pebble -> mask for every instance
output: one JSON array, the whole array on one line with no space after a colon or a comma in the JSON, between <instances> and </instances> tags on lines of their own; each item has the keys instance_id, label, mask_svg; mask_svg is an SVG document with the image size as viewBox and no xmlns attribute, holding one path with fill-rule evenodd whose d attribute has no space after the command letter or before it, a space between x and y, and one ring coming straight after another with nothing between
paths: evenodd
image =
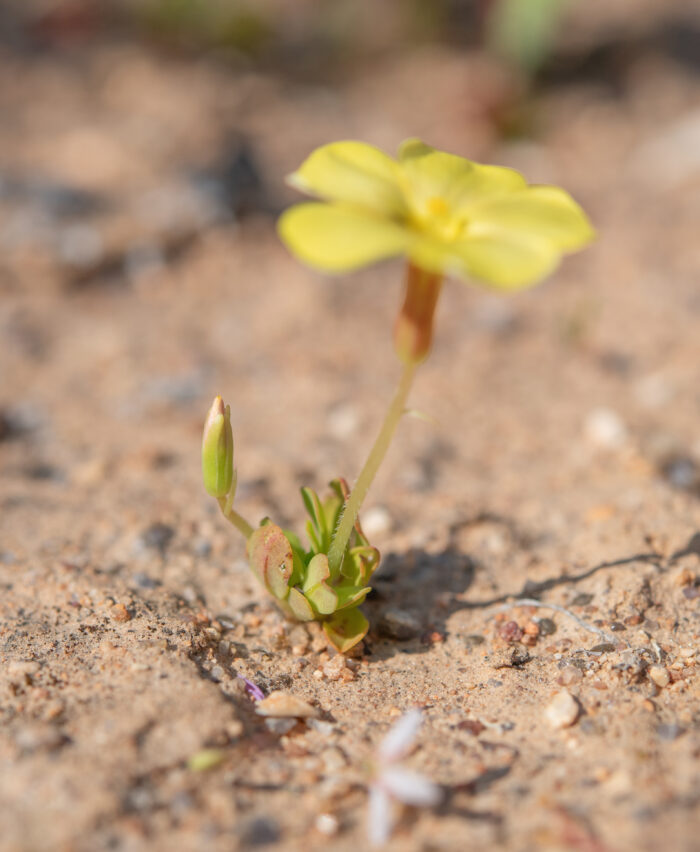
<instances>
[{"instance_id":1,"label":"pebble","mask_svg":"<svg viewBox=\"0 0 700 852\"><path fill-rule=\"evenodd\" d=\"M380 634L387 637L401 641L405 641L416 637L423 631L420 622L410 613L395 607L390 607L385 610L378 623L377 629Z\"/></svg>"},{"instance_id":2,"label":"pebble","mask_svg":"<svg viewBox=\"0 0 700 852\"><path fill-rule=\"evenodd\" d=\"M604 642L596 645L591 648L589 652L600 654L605 653L609 653L613 652L617 650L617 646L611 643Z\"/></svg>"},{"instance_id":3,"label":"pebble","mask_svg":"<svg viewBox=\"0 0 700 852\"><path fill-rule=\"evenodd\" d=\"M656 731L660 739L667 741L672 741L678 738L685 731L682 727L676 723L662 723L657 726Z\"/></svg>"},{"instance_id":4,"label":"pebble","mask_svg":"<svg viewBox=\"0 0 700 852\"><path fill-rule=\"evenodd\" d=\"M212 544L210 540L206 538L201 537L194 540L192 546L192 550L195 555L199 557L205 558L211 555L212 548Z\"/></svg>"},{"instance_id":5,"label":"pebble","mask_svg":"<svg viewBox=\"0 0 700 852\"><path fill-rule=\"evenodd\" d=\"M323 813L318 815L315 821L315 827L317 831L325 836L334 836L339 831L339 823L337 818L331 814Z\"/></svg>"},{"instance_id":6,"label":"pebble","mask_svg":"<svg viewBox=\"0 0 700 852\"><path fill-rule=\"evenodd\" d=\"M297 625L291 629L288 635L288 639L292 652L296 656L303 656L308 650L310 642L310 638L305 628L301 625Z\"/></svg>"},{"instance_id":7,"label":"pebble","mask_svg":"<svg viewBox=\"0 0 700 852\"><path fill-rule=\"evenodd\" d=\"M278 824L273 819L266 817L259 817L252 820L244 829L240 838L241 845L244 847L251 846L264 846L276 843L280 840L281 834Z\"/></svg>"},{"instance_id":8,"label":"pebble","mask_svg":"<svg viewBox=\"0 0 700 852\"><path fill-rule=\"evenodd\" d=\"M132 577L132 583L137 587L143 589L154 589L161 585L160 581L152 578L143 572L137 572Z\"/></svg>"},{"instance_id":9,"label":"pebble","mask_svg":"<svg viewBox=\"0 0 700 852\"><path fill-rule=\"evenodd\" d=\"M574 724L578 718L580 710L579 704L568 690L562 690L556 693L545 708L545 716L550 725L556 729L562 729L570 726Z\"/></svg>"},{"instance_id":10,"label":"pebble","mask_svg":"<svg viewBox=\"0 0 700 852\"><path fill-rule=\"evenodd\" d=\"M658 687L662 688L666 686L670 683L670 675L668 671L665 667L656 665L649 667L648 674L650 678Z\"/></svg>"},{"instance_id":11,"label":"pebble","mask_svg":"<svg viewBox=\"0 0 700 852\"><path fill-rule=\"evenodd\" d=\"M201 772L209 770L219 765L225 759L225 753L218 749L211 748L207 749L203 749L190 756L187 762L188 769L197 772Z\"/></svg>"},{"instance_id":12,"label":"pebble","mask_svg":"<svg viewBox=\"0 0 700 852\"><path fill-rule=\"evenodd\" d=\"M175 534L175 530L167 524L160 522L156 522L147 527L139 536L136 544L143 548L157 550L162 554L164 554Z\"/></svg>"},{"instance_id":13,"label":"pebble","mask_svg":"<svg viewBox=\"0 0 700 852\"><path fill-rule=\"evenodd\" d=\"M331 722L311 718L308 722L308 727L315 731L323 736L329 736L334 733L335 728L334 724Z\"/></svg>"},{"instance_id":14,"label":"pebble","mask_svg":"<svg viewBox=\"0 0 700 852\"><path fill-rule=\"evenodd\" d=\"M687 568L683 568L674 575L674 582L676 585L681 587L693 585L695 582L695 575Z\"/></svg>"},{"instance_id":15,"label":"pebble","mask_svg":"<svg viewBox=\"0 0 700 852\"><path fill-rule=\"evenodd\" d=\"M257 702L256 707L256 712L263 716L283 718L287 717L306 718L317 716L317 710L306 701L291 694L283 691L274 691L266 698Z\"/></svg>"},{"instance_id":16,"label":"pebble","mask_svg":"<svg viewBox=\"0 0 700 852\"><path fill-rule=\"evenodd\" d=\"M515 642L519 642L523 637L523 631L515 621L511 620L500 625L497 630L499 636L505 641L510 643Z\"/></svg>"},{"instance_id":17,"label":"pebble","mask_svg":"<svg viewBox=\"0 0 700 852\"><path fill-rule=\"evenodd\" d=\"M584 433L589 442L598 447L606 449L618 449L625 443L627 436L627 430L624 423L618 414L609 408L600 407L589 411L584 423Z\"/></svg>"},{"instance_id":18,"label":"pebble","mask_svg":"<svg viewBox=\"0 0 700 852\"><path fill-rule=\"evenodd\" d=\"M7 665L6 672L11 682L18 683L23 683L30 684L32 681L32 676L40 671L40 666L38 662L30 660L13 660Z\"/></svg>"},{"instance_id":19,"label":"pebble","mask_svg":"<svg viewBox=\"0 0 700 852\"><path fill-rule=\"evenodd\" d=\"M30 724L17 730L14 736L15 742L18 747L24 751L29 752L33 752L43 750L52 751L60 747L68 742L68 738L54 725L46 724Z\"/></svg>"},{"instance_id":20,"label":"pebble","mask_svg":"<svg viewBox=\"0 0 700 852\"><path fill-rule=\"evenodd\" d=\"M283 736L290 732L294 728L297 723L297 718L269 718L265 720L266 726L270 732L276 735Z\"/></svg>"},{"instance_id":21,"label":"pebble","mask_svg":"<svg viewBox=\"0 0 700 852\"><path fill-rule=\"evenodd\" d=\"M532 659L530 654L527 649L516 644L515 646L498 651L491 656L491 666L496 669L509 668L518 668L526 664Z\"/></svg>"},{"instance_id":22,"label":"pebble","mask_svg":"<svg viewBox=\"0 0 700 852\"><path fill-rule=\"evenodd\" d=\"M354 677L353 673L347 668L345 658L339 654L323 665L323 675L329 680L347 679L352 680Z\"/></svg>"},{"instance_id":23,"label":"pebble","mask_svg":"<svg viewBox=\"0 0 700 852\"><path fill-rule=\"evenodd\" d=\"M120 622L127 622L132 618L131 614L123 603L117 603L112 607L111 612L111 616L115 621Z\"/></svg>"},{"instance_id":24,"label":"pebble","mask_svg":"<svg viewBox=\"0 0 700 852\"><path fill-rule=\"evenodd\" d=\"M391 527L391 517L387 509L381 506L374 506L364 513L361 519L362 528L370 542L374 536L380 535L389 531Z\"/></svg>"},{"instance_id":25,"label":"pebble","mask_svg":"<svg viewBox=\"0 0 700 852\"><path fill-rule=\"evenodd\" d=\"M347 762L342 750L337 747L331 747L324 750L320 756L323 763L324 772L328 774L338 773L347 766Z\"/></svg>"}]
</instances>

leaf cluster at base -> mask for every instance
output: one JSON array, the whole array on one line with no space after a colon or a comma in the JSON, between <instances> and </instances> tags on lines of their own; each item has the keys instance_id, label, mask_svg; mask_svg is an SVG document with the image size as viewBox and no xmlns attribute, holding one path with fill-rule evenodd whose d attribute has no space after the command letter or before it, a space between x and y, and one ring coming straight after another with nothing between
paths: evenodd
<instances>
[{"instance_id":1,"label":"leaf cluster at base","mask_svg":"<svg viewBox=\"0 0 700 852\"><path fill-rule=\"evenodd\" d=\"M343 479L331 482L331 495L323 502L311 488L302 488L301 493L309 519L305 525L310 547L305 548L299 536L265 519L248 540L247 551L251 569L258 579L273 596L288 616L299 621L320 621L328 639L340 653L347 652L366 635L369 624L359 607L371 589L367 584L379 564L380 552L370 545L357 520L341 564L337 570L331 571L327 556L339 518L348 495L348 485Z\"/></svg>"}]
</instances>

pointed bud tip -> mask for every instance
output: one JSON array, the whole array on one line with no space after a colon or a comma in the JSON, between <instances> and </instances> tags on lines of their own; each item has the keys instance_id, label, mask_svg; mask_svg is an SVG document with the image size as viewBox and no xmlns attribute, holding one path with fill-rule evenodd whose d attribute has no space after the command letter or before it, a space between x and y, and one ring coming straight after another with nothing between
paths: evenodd
<instances>
[{"instance_id":1,"label":"pointed bud tip","mask_svg":"<svg viewBox=\"0 0 700 852\"><path fill-rule=\"evenodd\" d=\"M216 498L226 496L231 488L233 477L233 439L230 421L230 406L224 406L222 396L217 396L211 406L204 426L202 445L202 467L204 483L207 492Z\"/></svg>"}]
</instances>

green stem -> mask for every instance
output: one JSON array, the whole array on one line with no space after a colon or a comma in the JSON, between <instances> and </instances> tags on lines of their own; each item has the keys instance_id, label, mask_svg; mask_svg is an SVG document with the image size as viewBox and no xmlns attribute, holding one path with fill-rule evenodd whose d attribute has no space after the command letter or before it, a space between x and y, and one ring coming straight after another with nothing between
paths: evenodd
<instances>
[{"instance_id":1,"label":"green stem","mask_svg":"<svg viewBox=\"0 0 700 852\"><path fill-rule=\"evenodd\" d=\"M254 528L237 512L232 507L228 498L218 498L218 502L224 517L232 523L242 534L247 540L254 531Z\"/></svg>"},{"instance_id":2,"label":"green stem","mask_svg":"<svg viewBox=\"0 0 700 852\"><path fill-rule=\"evenodd\" d=\"M346 548L361 506L389 447L399 422L404 412L407 399L415 373L416 364L404 364L399 384L374 444L344 507L328 553L329 568L332 574L338 571L342 564Z\"/></svg>"}]
</instances>

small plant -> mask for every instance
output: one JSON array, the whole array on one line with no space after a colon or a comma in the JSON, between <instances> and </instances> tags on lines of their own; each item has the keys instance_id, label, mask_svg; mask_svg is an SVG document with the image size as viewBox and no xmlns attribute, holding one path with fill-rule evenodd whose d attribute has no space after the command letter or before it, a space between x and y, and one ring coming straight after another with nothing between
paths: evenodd
<instances>
[{"instance_id":1,"label":"small plant","mask_svg":"<svg viewBox=\"0 0 700 852\"><path fill-rule=\"evenodd\" d=\"M202 453L204 483L208 492L217 499L225 517L245 536L251 569L289 617L302 621L320 620L331 644L345 653L365 636L369 625L359 607L370 590L369 582L379 563L379 552L369 543L358 520L359 511L401 419L416 370L431 352L433 320L444 276L478 282L501 291L514 291L535 284L555 269L563 254L583 248L595 235L584 213L566 192L556 187L529 185L516 170L476 163L438 151L413 138L403 143L395 160L371 145L354 141L333 143L317 149L288 180L291 185L322 200L299 204L285 211L279 222L279 235L296 257L318 269L338 274L386 258L404 254L408 261L405 297L394 327L394 349L403 366L399 383L371 452L352 489L341 479L332 481L330 495L322 501L310 488L301 489L307 516L307 542L265 518L256 530L233 508L236 486L229 407L217 396L205 424Z\"/></svg>"}]
</instances>

